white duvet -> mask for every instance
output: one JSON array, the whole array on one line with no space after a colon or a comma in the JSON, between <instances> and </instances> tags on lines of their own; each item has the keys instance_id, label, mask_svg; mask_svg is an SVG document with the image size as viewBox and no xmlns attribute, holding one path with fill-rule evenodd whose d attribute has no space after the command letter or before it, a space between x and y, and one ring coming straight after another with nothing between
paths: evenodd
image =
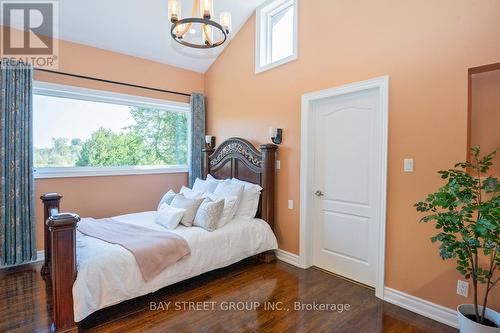
<instances>
[{"instance_id":1,"label":"white duvet","mask_svg":"<svg viewBox=\"0 0 500 333\"><path fill-rule=\"evenodd\" d=\"M78 273L73 288L74 309L75 321L79 322L90 314L105 307L119 303L123 301L156 291L164 287L218 268L225 267L248 257L270 250L277 249L277 241L267 222L260 219L235 219L223 227L212 232L196 227L189 228L181 226L171 231L183 237L188 243L192 253L166 269L152 280L146 283L143 279L141 273L133 255L129 251L118 245L111 244L92 237L85 236L77 231L77 259ZM156 212L152 211L113 217L116 221L139 225L160 231L167 231L163 227L155 223Z\"/></svg>"}]
</instances>

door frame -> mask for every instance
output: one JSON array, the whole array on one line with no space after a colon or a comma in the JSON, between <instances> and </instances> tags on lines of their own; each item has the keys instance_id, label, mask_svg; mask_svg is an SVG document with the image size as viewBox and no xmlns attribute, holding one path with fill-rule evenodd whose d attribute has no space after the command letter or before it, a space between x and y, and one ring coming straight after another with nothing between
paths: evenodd
<instances>
[{"instance_id":1,"label":"door frame","mask_svg":"<svg viewBox=\"0 0 500 333\"><path fill-rule=\"evenodd\" d=\"M313 190L314 151L313 124L314 117L312 103L316 101L337 96L378 88L380 101L380 119L382 124L381 133L381 170L379 175L380 191L380 220L378 224L378 258L375 269L376 273L375 296L383 300L384 286L385 252L386 214L387 176L388 124L389 75L386 75L367 80L348 84L319 91L305 94L302 97L301 122L301 159L300 186L300 239L299 262L300 267L305 268L312 266L312 229L314 225L310 222L314 219Z\"/></svg>"}]
</instances>

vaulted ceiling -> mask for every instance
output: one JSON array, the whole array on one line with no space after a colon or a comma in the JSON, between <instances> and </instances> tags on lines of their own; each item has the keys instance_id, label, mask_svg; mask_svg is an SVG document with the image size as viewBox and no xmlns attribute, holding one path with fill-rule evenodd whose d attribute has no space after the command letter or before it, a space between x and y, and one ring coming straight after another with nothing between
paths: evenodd
<instances>
[{"instance_id":1,"label":"vaulted ceiling","mask_svg":"<svg viewBox=\"0 0 500 333\"><path fill-rule=\"evenodd\" d=\"M192 49L182 46L174 41L170 36L170 23L167 12L168 8L167 0L65 0L59 2L59 35L60 39L74 42L151 60L199 72L205 72L210 66L228 43L218 48L207 50ZM233 28L229 38L233 38L236 33L264 0L214 0L215 17L218 18L221 11L231 11ZM182 0L182 17L190 16L194 0Z\"/></svg>"}]
</instances>

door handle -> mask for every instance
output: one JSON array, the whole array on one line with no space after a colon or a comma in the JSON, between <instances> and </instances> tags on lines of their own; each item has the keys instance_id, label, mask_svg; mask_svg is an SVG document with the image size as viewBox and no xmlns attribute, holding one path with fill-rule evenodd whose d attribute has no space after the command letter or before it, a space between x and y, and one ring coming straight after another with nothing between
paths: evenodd
<instances>
[{"instance_id":1,"label":"door handle","mask_svg":"<svg viewBox=\"0 0 500 333\"><path fill-rule=\"evenodd\" d=\"M316 190L314 194L318 197L320 197L324 196L324 193L319 190Z\"/></svg>"}]
</instances>

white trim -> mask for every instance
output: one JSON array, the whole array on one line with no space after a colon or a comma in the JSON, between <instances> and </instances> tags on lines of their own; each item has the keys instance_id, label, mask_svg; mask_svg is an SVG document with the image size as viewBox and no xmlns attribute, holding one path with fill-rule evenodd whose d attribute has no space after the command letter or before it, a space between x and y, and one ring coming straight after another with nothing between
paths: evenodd
<instances>
[{"instance_id":1,"label":"white trim","mask_svg":"<svg viewBox=\"0 0 500 333\"><path fill-rule=\"evenodd\" d=\"M413 312L442 323L453 327L458 328L458 320L457 311L422 299L405 293L391 288L385 287L384 294L384 300L388 302Z\"/></svg>"},{"instance_id":2,"label":"white trim","mask_svg":"<svg viewBox=\"0 0 500 333\"><path fill-rule=\"evenodd\" d=\"M39 250L41 251L37 251L37 259L33 262L37 262L44 261L45 257L45 253L44 250Z\"/></svg>"},{"instance_id":3,"label":"white trim","mask_svg":"<svg viewBox=\"0 0 500 333\"><path fill-rule=\"evenodd\" d=\"M299 0L268 0L256 9L256 22L255 55L255 73L258 74L282 65L297 59L298 57L298 14ZM270 28L270 16L276 14L277 11L293 5L294 7L293 47L293 53L288 57L272 62L270 58L271 47ZM262 63L263 58L267 59Z\"/></svg>"},{"instance_id":4,"label":"white trim","mask_svg":"<svg viewBox=\"0 0 500 333\"><path fill-rule=\"evenodd\" d=\"M184 112L190 112L190 103L185 103L172 101L139 96L108 91L91 89L68 85L57 84L40 81L34 81L33 94L57 97L76 99L90 101L115 104L129 106L138 106L151 108L166 109L171 111Z\"/></svg>"},{"instance_id":5,"label":"white trim","mask_svg":"<svg viewBox=\"0 0 500 333\"><path fill-rule=\"evenodd\" d=\"M128 166L126 167L65 167L39 168L34 170L34 179L55 178L89 177L102 176L138 175L153 174L188 173L188 166Z\"/></svg>"},{"instance_id":6,"label":"white trim","mask_svg":"<svg viewBox=\"0 0 500 333\"><path fill-rule=\"evenodd\" d=\"M299 264L299 256L297 255L284 250L278 249L276 251L276 255L277 259L284 262L298 267L301 268Z\"/></svg>"},{"instance_id":7,"label":"white trim","mask_svg":"<svg viewBox=\"0 0 500 333\"><path fill-rule=\"evenodd\" d=\"M386 202L387 180L387 152L388 120L388 100L389 76L382 76L373 79L349 84L302 95L301 124L301 156L300 189L300 250L299 261L300 267L306 268L312 266L312 238L311 225L309 222L312 218L312 177L310 170L310 164L313 159L312 153L313 149L313 141L310 137L312 121L311 107L310 106L313 101L349 93L357 92L375 88L378 88L380 93L380 110L382 127L381 129L382 142L380 154L382 163L379 178L379 182L381 186L380 193L381 204L380 211L380 216L379 235L376 274L375 295L383 300L384 293L385 243L386 221Z\"/></svg>"},{"instance_id":8,"label":"white trim","mask_svg":"<svg viewBox=\"0 0 500 333\"><path fill-rule=\"evenodd\" d=\"M177 112L190 113L190 104L132 95L78 87L74 86L35 81L34 86L33 93L39 95L67 98L89 101L129 106L137 106L151 108L162 109ZM113 167L45 167L35 168L34 173L34 178L38 179L47 178L60 178L83 177L124 175L161 174L172 173L183 173L188 172L188 166L169 166L162 165L158 166L135 166ZM188 122L188 151L190 151L190 126ZM190 122L190 116L187 121Z\"/></svg>"},{"instance_id":9,"label":"white trim","mask_svg":"<svg viewBox=\"0 0 500 333\"><path fill-rule=\"evenodd\" d=\"M25 265L28 264L40 262L45 260L44 252L45 254L44 250L39 250L41 251L37 251L37 257L35 260L20 264L15 265L11 265L1 266L0 264L0 269L8 268Z\"/></svg>"}]
</instances>

